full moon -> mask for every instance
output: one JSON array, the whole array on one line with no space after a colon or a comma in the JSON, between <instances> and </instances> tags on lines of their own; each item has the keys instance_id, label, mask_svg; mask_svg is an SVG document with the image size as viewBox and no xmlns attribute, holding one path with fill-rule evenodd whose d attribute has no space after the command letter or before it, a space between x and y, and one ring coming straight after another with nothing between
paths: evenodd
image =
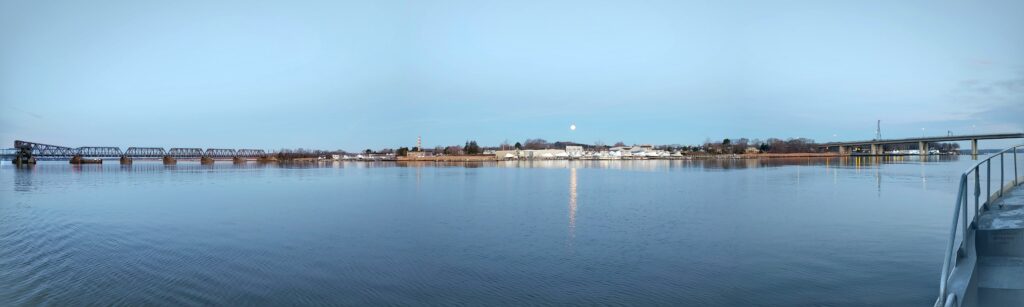
<instances>
[{"instance_id":1,"label":"full moon","mask_svg":"<svg viewBox=\"0 0 1024 307\"><path fill-rule=\"evenodd\" d=\"M576 126L575 124L571 124L569 128L569 129L573 131L576 130Z\"/></svg>"}]
</instances>

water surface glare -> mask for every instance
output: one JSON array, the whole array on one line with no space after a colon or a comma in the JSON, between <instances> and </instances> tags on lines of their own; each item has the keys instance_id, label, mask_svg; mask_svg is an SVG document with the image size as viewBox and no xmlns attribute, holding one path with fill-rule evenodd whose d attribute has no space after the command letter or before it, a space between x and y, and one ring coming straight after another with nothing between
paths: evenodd
<instances>
[{"instance_id":1,"label":"water surface glare","mask_svg":"<svg viewBox=\"0 0 1024 307\"><path fill-rule=\"evenodd\" d=\"M934 303L959 172L973 163L968 157L921 160L914 157L880 161L868 159L819 159L692 161L590 161L508 162L470 164L332 163L298 165L218 164L211 166L188 163L167 167L157 163L85 165L45 162L28 169L0 165L0 305L450 305L675 305L679 306L924 305Z\"/></svg>"}]
</instances>

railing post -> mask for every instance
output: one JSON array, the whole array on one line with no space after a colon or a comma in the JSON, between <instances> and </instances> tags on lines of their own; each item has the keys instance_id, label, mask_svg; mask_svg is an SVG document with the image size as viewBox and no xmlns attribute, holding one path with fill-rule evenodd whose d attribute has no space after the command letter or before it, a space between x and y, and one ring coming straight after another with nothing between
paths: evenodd
<instances>
[{"instance_id":1,"label":"railing post","mask_svg":"<svg viewBox=\"0 0 1024 307\"><path fill-rule=\"evenodd\" d=\"M961 193L962 207L963 213L962 244L966 244L967 235L968 227L969 223L968 222L969 217L968 212L968 207L967 184L967 178L966 174L961 176L961 182L962 186L961 189L965 193Z\"/></svg>"},{"instance_id":2,"label":"railing post","mask_svg":"<svg viewBox=\"0 0 1024 307\"><path fill-rule=\"evenodd\" d=\"M1004 184L1005 186L1004 177L1004 172L1005 168L1004 157L1003 153L1000 153L1000 184L998 189L998 193L1001 198L1002 196L1003 190Z\"/></svg>"},{"instance_id":3,"label":"railing post","mask_svg":"<svg viewBox=\"0 0 1024 307\"><path fill-rule=\"evenodd\" d=\"M988 204L991 200L991 159L988 159L984 162L986 162L987 169L986 192L986 204Z\"/></svg>"},{"instance_id":4,"label":"railing post","mask_svg":"<svg viewBox=\"0 0 1024 307\"><path fill-rule=\"evenodd\" d=\"M1014 184L1015 186L1019 184L1018 179L1019 178L1017 168L1018 170L1017 159L1017 147L1013 147L1014 175Z\"/></svg>"},{"instance_id":5,"label":"railing post","mask_svg":"<svg viewBox=\"0 0 1024 307\"><path fill-rule=\"evenodd\" d=\"M979 213L980 204L979 206L980 192L980 175L979 171L978 166L975 166L974 170L975 176L975 187L974 192L976 215L978 211Z\"/></svg>"},{"instance_id":6,"label":"railing post","mask_svg":"<svg viewBox=\"0 0 1024 307\"><path fill-rule=\"evenodd\" d=\"M966 178L966 174L962 174L958 194L954 208L954 214L952 218L951 228L944 261L940 279L940 297L946 297L947 284L950 266L952 265L953 252L953 247L955 243L956 230L960 212L959 207L961 204L962 196L966 191L963 182Z\"/></svg>"}]
</instances>

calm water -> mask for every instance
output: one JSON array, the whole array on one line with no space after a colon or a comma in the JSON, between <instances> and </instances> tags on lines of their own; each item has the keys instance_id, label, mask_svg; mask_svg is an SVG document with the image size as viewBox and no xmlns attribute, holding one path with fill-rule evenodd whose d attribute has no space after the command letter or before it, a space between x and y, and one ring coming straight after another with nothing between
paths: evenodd
<instances>
[{"instance_id":1,"label":"calm water","mask_svg":"<svg viewBox=\"0 0 1024 307\"><path fill-rule=\"evenodd\" d=\"M463 305L580 304L727 306L774 305L928 305L934 301L958 174L972 162L967 157L922 162L914 158L887 161L806 159L759 161L642 161L501 163L464 165L336 163L317 166L237 166L222 162L212 167L183 163L170 168L153 162L124 167L114 163L76 167L57 162L40 164L29 170L0 165L0 305L158 304L163 305L380 305L459 304Z\"/></svg>"}]
</instances>

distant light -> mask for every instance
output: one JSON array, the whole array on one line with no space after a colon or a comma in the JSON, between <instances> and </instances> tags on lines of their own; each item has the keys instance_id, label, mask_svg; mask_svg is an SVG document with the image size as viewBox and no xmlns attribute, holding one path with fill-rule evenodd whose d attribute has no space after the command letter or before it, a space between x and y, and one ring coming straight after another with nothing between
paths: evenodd
<instances>
[{"instance_id":1,"label":"distant light","mask_svg":"<svg viewBox=\"0 0 1024 307\"><path fill-rule=\"evenodd\" d=\"M569 128L572 131L576 130L576 126L575 124L571 124Z\"/></svg>"}]
</instances>

